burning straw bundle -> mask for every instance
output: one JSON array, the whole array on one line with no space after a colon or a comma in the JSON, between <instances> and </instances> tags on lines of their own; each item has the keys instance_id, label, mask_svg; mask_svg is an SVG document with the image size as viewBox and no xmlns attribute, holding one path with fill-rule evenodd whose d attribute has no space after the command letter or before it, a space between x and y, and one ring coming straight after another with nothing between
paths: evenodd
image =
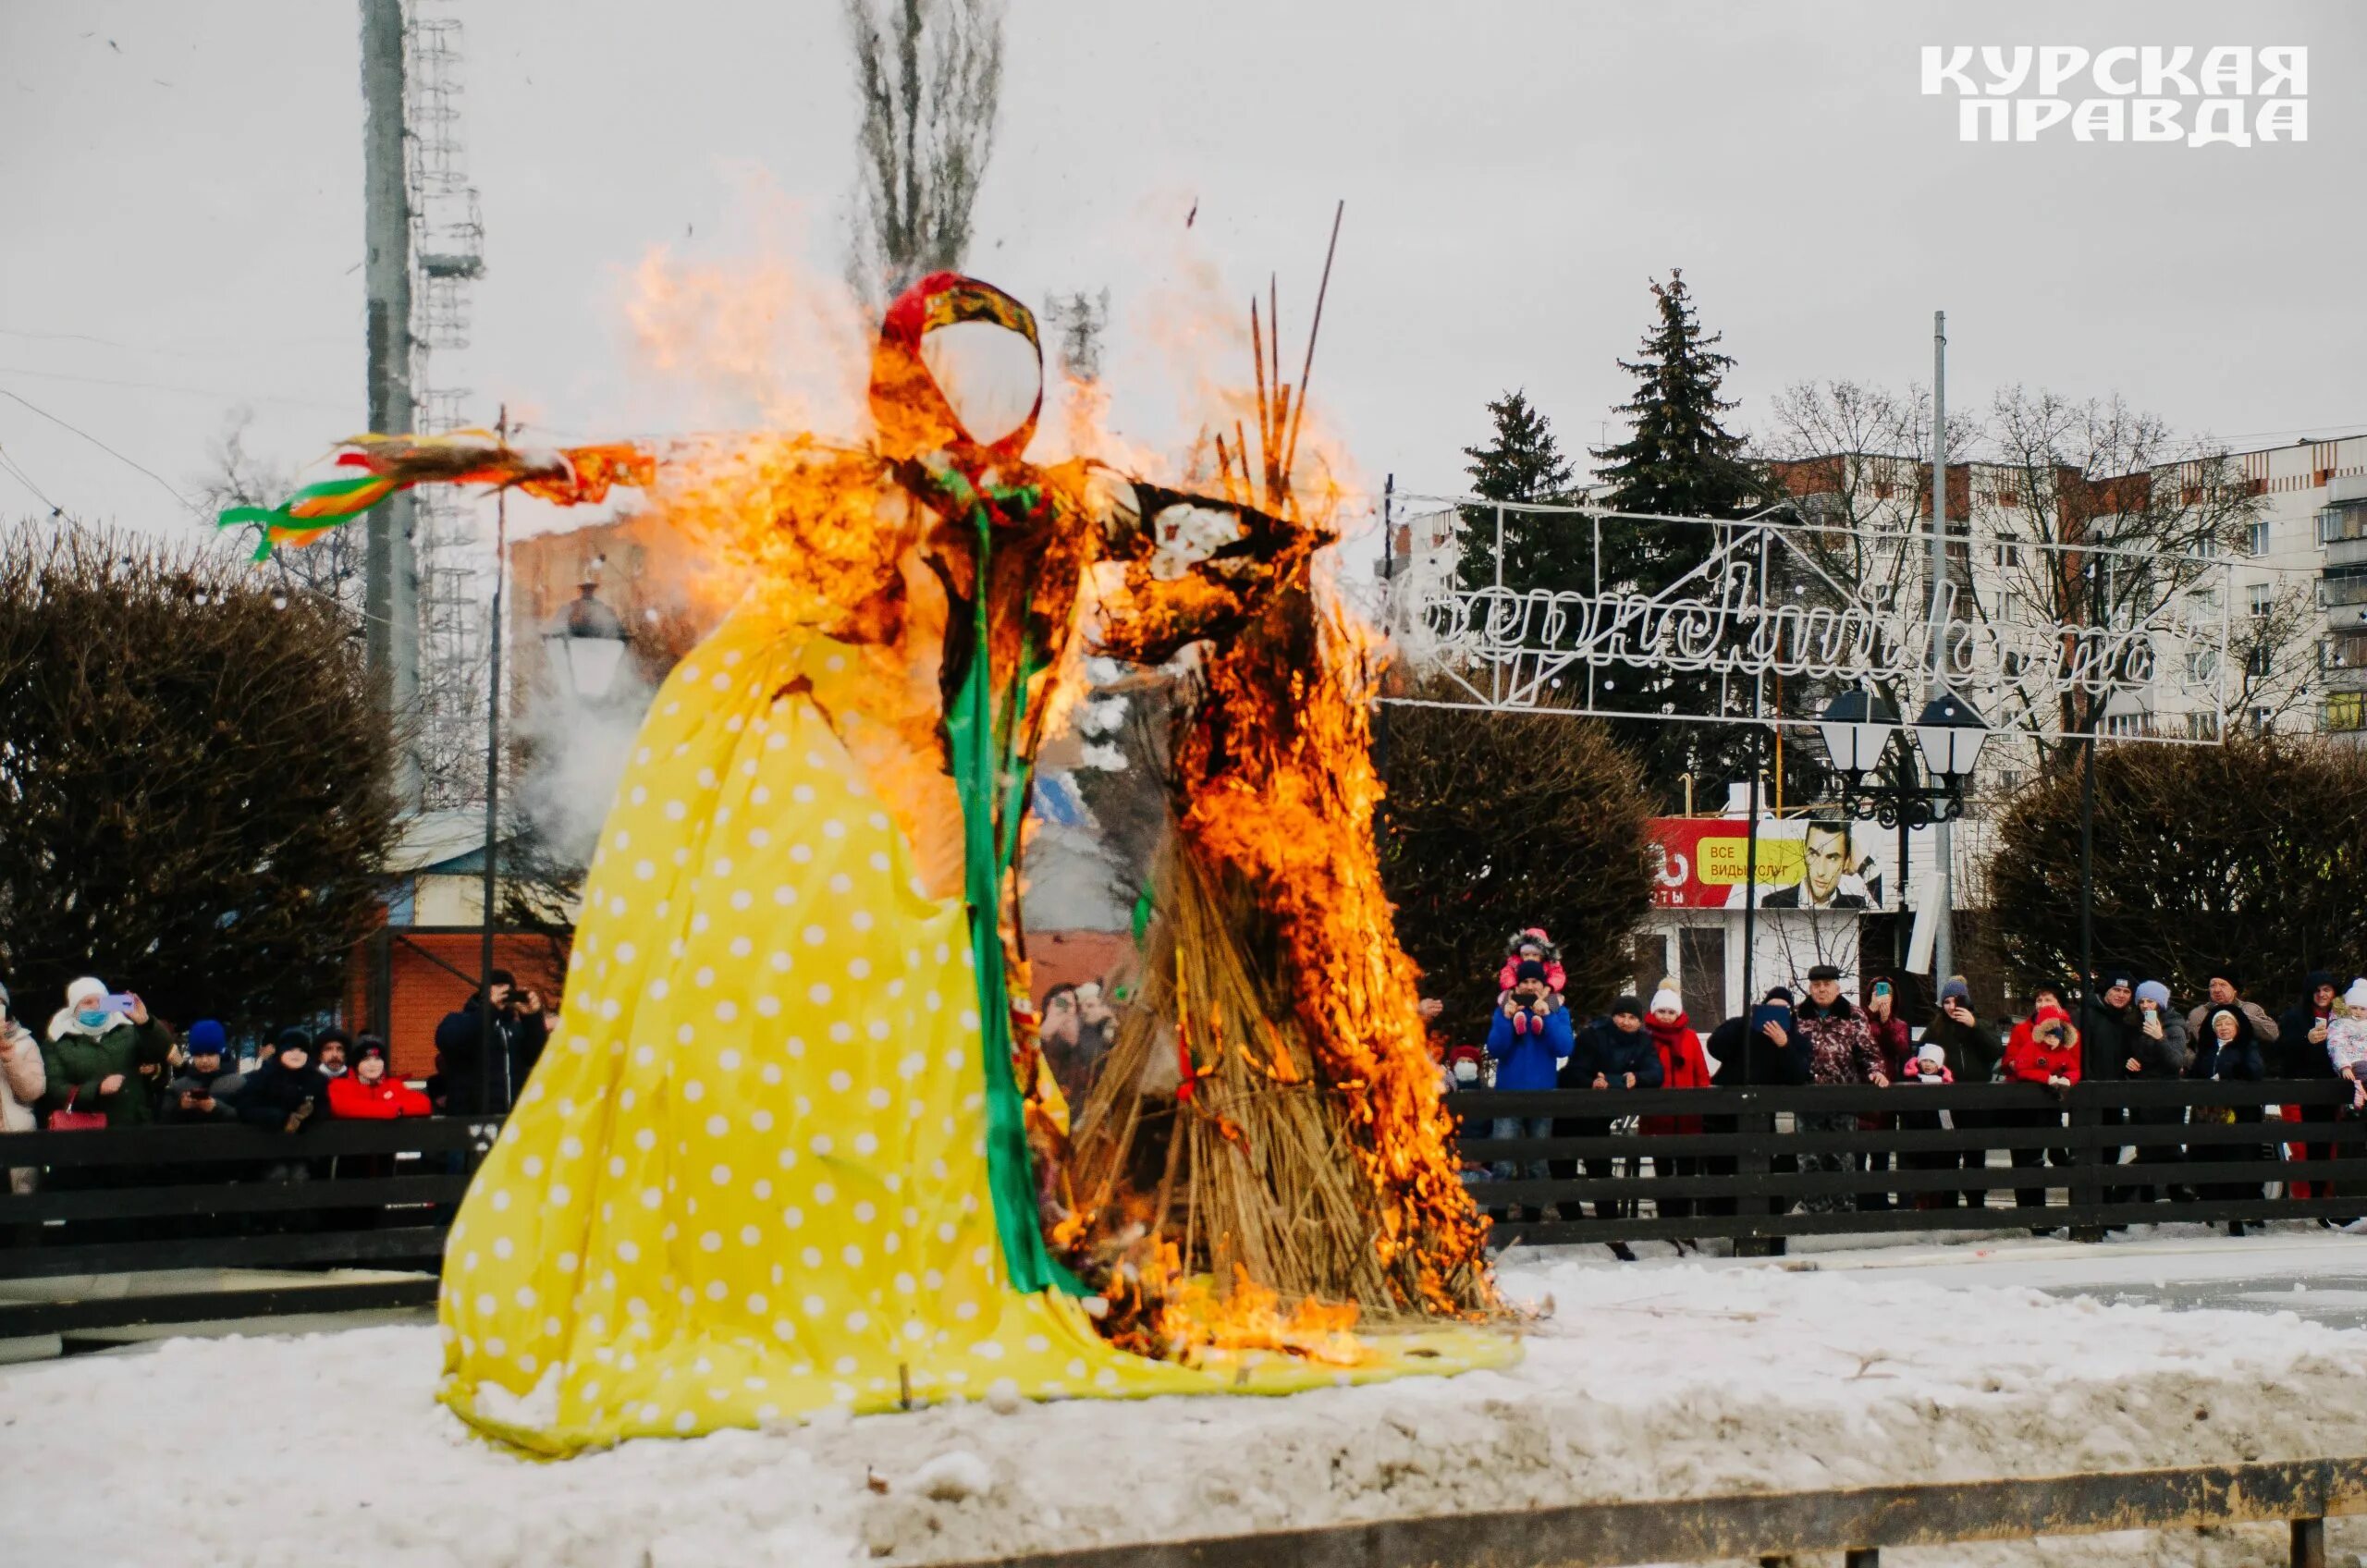
<instances>
[{"instance_id":1,"label":"burning straw bundle","mask_svg":"<svg viewBox=\"0 0 2367 1568\"><path fill-rule=\"evenodd\" d=\"M1140 997L1077 1123L1072 1173L1104 1273L1121 1280L1117 1332L1155 1346L1174 1329L1169 1304L1208 1277L1243 1300L1349 1303L1368 1315L1473 1315L1494 1307L1482 1254L1484 1225L1463 1185L1415 997L1417 972L1396 939L1370 825L1381 791L1370 760L1368 648L1343 612L1326 605L1314 585L1314 552L1335 537L1324 521L1306 520L1290 484L1316 336L1312 329L1295 400L1282 381L1270 299L1265 323L1251 307L1258 460L1254 465L1245 431L1213 443L1225 492L1297 527L1297 544L1269 564L1274 576L1258 620L1201 664L1196 698L1178 717L1168 755L1173 816Z\"/></svg>"},{"instance_id":2,"label":"burning straw bundle","mask_svg":"<svg viewBox=\"0 0 2367 1568\"><path fill-rule=\"evenodd\" d=\"M1075 1153L1085 1190L1113 1194L1136 1185L1135 1219L1148 1231L1147 1256L1172 1243L1184 1270L1231 1281L1238 1271L1287 1298L1351 1301L1369 1314L1397 1307L1370 1244L1367 1204L1337 1106L1324 1093L1279 974L1254 955L1272 952L1271 925L1239 878L1203 864L1187 846L1171 841L1161 867L1162 908L1148 935L1144 984L1081 1118Z\"/></svg>"}]
</instances>

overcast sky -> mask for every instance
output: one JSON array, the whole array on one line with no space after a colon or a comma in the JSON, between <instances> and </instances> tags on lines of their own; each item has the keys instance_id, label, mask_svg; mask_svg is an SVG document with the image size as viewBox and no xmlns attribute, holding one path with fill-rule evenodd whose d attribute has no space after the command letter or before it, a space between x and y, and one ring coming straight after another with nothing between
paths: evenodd
<instances>
[{"instance_id":1,"label":"overcast sky","mask_svg":"<svg viewBox=\"0 0 2367 1568\"><path fill-rule=\"evenodd\" d=\"M1975 406L2015 380L2133 400L2242 447L2367 428L2365 7L2351 4L1711 4L1016 3L1012 7L1000 132L979 205L970 269L1034 301L1054 289L1110 289L1120 423L1149 444L1177 439L1179 386L1151 349L1158 303L1206 266L1238 301L1279 270L1288 342L1299 341L1335 197L1347 213L1314 380L1367 480L1453 491L1491 397L1523 386L1575 449L1598 443L1650 311L1647 279L1681 266L1730 353L1745 427L1783 385L1806 378L1927 379L1932 310L1950 312L1952 406ZM252 410L251 446L293 465L364 423L358 12L350 0L0 4L0 516L43 513L25 479L73 515L174 527L232 410ZM472 347L439 367L488 423L499 401L568 437L693 427L717 407L650 380L623 324L633 268L660 245L681 265L725 267L794 251L822 277L837 273L854 124L840 7L834 0L428 0L466 25L464 139L488 234ZM1919 96L1922 43L2306 44L2311 52L2310 141L2298 146L1959 145L1953 103Z\"/></svg>"}]
</instances>

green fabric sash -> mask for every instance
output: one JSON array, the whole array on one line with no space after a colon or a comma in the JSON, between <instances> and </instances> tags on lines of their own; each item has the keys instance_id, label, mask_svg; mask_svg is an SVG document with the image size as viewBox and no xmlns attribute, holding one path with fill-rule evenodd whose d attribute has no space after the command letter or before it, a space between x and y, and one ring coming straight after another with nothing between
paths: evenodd
<instances>
[{"instance_id":1,"label":"green fabric sash","mask_svg":"<svg viewBox=\"0 0 2367 1568\"><path fill-rule=\"evenodd\" d=\"M991 521L988 506L979 502L969 508L976 534L976 580L974 585L973 644L969 665L945 721L964 825L965 885L983 1046L989 1182L1005 1264L1015 1289L1030 1293L1056 1287L1074 1296L1086 1293L1084 1285L1050 1254L1042 1234L1025 1127L1024 1097L1013 1075L1011 1000L1000 937L1000 889L1017 847L1030 773L1018 757L1025 718L1025 694L1030 679L1045 667L1040 652L1026 639L1000 714L993 697L988 599Z\"/></svg>"}]
</instances>

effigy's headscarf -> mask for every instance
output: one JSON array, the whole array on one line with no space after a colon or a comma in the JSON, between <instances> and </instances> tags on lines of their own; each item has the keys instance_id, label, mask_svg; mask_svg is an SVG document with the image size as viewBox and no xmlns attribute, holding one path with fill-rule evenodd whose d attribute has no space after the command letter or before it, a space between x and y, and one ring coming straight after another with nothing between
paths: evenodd
<instances>
[{"instance_id":1,"label":"effigy's headscarf","mask_svg":"<svg viewBox=\"0 0 2367 1568\"><path fill-rule=\"evenodd\" d=\"M958 274L943 272L926 276L901 294L886 312L874 358L870 398L883 454L896 459L938 449L964 450L981 463L1016 460L1032 438L1041 409L1043 386L1042 357L1035 317L1024 304L999 288Z\"/></svg>"}]
</instances>

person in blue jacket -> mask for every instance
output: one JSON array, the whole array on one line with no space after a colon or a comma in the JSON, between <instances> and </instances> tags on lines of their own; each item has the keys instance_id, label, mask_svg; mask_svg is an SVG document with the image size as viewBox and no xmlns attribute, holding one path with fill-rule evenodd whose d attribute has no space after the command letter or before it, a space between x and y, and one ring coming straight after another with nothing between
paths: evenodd
<instances>
[{"instance_id":1,"label":"person in blue jacket","mask_svg":"<svg viewBox=\"0 0 2367 1568\"><path fill-rule=\"evenodd\" d=\"M1635 996L1621 996L1607 1014L1576 1033L1572 1050L1558 1074L1557 1084L1564 1089L1614 1092L1662 1087L1664 1074L1662 1061L1643 1022L1643 1003ZM1609 1135L1612 1117L1568 1119L1557 1127L1558 1135L1592 1138ZM1608 1156L1593 1156L1580 1161L1589 1179L1607 1179L1612 1173L1613 1160ZM1617 1218L1619 1206L1609 1200L1597 1201L1595 1219Z\"/></svg>"},{"instance_id":2,"label":"person in blue jacket","mask_svg":"<svg viewBox=\"0 0 2367 1568\"><path fill-rule=\"evenodd\" d=\"M1549 986L1542 962L1531 959L1518 965L1513 988L1503 993L1491 1021L1486 1049L1496 1063L1494 1088L1500 1091L1543 1090L1555 1088L1558 1064L1572 1051L1573 1029L1567 1009ZM1490 1134L1496 1139L1543 1138L1552 1135L1553 1119L1547 1116L1494 1118ZM1548 1178L1548 1161L1541 1156L1521 1160L1498 1160L1492 1168L1497 1180ZM1514 1204L1506 1210L1508 1219L1519 1219L1522 1207ZM1539 1204L1536 1213L1542 1219L1544 1207Z\"/></svg>"}]
</instances>

